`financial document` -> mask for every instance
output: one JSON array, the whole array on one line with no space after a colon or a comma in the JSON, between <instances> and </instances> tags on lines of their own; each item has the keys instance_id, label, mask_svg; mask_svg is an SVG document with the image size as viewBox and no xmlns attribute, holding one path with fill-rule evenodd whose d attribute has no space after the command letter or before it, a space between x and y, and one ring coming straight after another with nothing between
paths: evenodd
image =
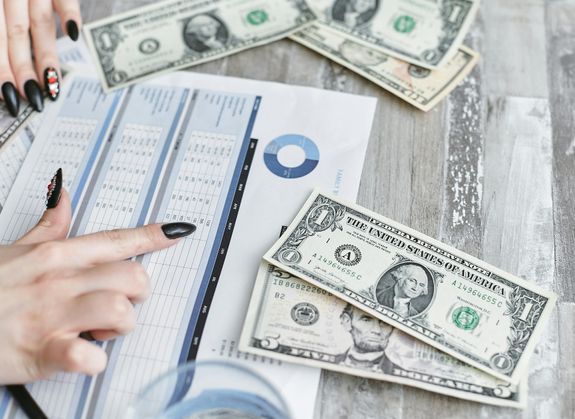
<instances>
[{"instance_id":1,"label":"financial document","mask_svg":"<svg viewBox=\"0 0 575 419\"><path fill-rule=\"evenodd\" d=\"M314 186L318 185L350 200L356 197L376 99L293 86L188 73L174 73L105 96L96 77L82 74L68 77L59 100L47 111L0 216L0 243L9 244L30 229L44 211L45 184L60 166L64 172L64 184L70 194L73 208L72 236L113 228L132 227L151 222L187 221L198 225L195 233L172 248L138 258L152 278L152 296L137 308L137 329L130 335L103 345L110 359L106 371L95 378L65 373L27 387L51 418L121 418L130 401L142 386L166 370L188 360L225 359L245 364L270 380L283 393L295 418L312 417L320 371L238 352L239 335L262 254L278 237L281 226L289 223ZM0 399L0 417L18 417L17 409L5 393Z\"/></svg>"}]
</instances>

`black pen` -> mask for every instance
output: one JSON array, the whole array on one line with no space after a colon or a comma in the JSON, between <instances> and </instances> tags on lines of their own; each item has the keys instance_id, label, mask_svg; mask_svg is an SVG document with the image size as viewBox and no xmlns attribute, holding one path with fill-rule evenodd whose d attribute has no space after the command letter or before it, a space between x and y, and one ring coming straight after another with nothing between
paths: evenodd
<instances>
[{"instance_id":1,"label":"black pen","mask_svg":"<svg viewBox=\"0 0 575 419\"><path fill-rule=\"evenodd\" d=\"M21 408L26 414L29 419L49 419L27 390L24 385L7 385L6 387L11 394L18 403Z\"/></svg>"}]
</instances>

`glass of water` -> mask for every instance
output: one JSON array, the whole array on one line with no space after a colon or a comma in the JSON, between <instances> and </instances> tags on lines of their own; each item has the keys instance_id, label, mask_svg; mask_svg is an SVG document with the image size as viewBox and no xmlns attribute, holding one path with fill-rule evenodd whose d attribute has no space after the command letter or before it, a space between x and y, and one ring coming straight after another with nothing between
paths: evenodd
<instances>
[{"instance_id":1,"label":"glass of water","mask_svg":"<svg viewBox=\"0 0 575 419\"><path fill-rule=\"evenodd\" d=\"M128 408L126 418L135 419L209 419L238 418L249 419L254 418L291 419L288 407L279 393L267 380L250 370L235 363L219 361L201 361L183 364L157 378L140 392Z\"/></svg>"}]
</instances>

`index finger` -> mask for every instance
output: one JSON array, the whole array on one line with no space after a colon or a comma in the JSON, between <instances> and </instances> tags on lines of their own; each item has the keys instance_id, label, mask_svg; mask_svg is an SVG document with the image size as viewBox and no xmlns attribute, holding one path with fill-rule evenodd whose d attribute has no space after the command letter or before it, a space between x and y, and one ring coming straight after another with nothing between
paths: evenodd
<instances>
[{"instance_id":1,"label":"index finger","mask_svg":"<svg viewBox=\"0 0 575 419\"><path fill-rule=\"evenodd\" d=\"M53 0L54 7L58 15L59 15L62 26L62 30L74 41L78 39L81 26L80 6L77 0Z\"/></svg>"},{"instance_id":2,"label":"index finger","mask_svg":"<svg viewBox=\"0 0 575 419\"><path fill-rule=\"evenodd\" d=\"M175 244L176 239L190 235L196 230L195 225L183 222L165 224L153 224L131 229L121 229L104 231L74 238L63 242L66 249L65 253L70 260L81 261L81 265L88 265L127 259L131 257L154 251L163 249Z\"/></svg>"}]
</instances>

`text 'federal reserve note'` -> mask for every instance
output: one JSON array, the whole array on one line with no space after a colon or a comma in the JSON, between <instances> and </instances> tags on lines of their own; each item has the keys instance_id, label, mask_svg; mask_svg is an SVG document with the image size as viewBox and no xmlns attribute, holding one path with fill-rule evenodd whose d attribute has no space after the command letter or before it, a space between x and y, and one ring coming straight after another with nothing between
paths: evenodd
<instances>
[{"instance_id":1,"label":"text 'federal reserve note'","mask_svg":"<svg viewBox=\"0 0 575 419\"><path fill-rule=\"evenodd\" d=\"M554 294L402 225L354 204L347 203L319 191L314 191L285 233L264 256L265 260L298 277L327 291L391 325L455 357L500 379L517 384L526 371L528 359L556 301Z\"/></svg>"},{"instance_id":2,"label":"text 'federal reserve note'","mask_svg":"<svg viewBox=\"0 0 575 419\"><path fill-rule=\"evenodd\" d=\"M524 407L526 392L526 379L518 386L499 380L460 361L406 334L325 291L265 262L260 265L240 341L240 350L251 353L290 362L332 370L358 376L403 384L454 397L489 404L519 408Z\"/></svg>"}]
</instances>

